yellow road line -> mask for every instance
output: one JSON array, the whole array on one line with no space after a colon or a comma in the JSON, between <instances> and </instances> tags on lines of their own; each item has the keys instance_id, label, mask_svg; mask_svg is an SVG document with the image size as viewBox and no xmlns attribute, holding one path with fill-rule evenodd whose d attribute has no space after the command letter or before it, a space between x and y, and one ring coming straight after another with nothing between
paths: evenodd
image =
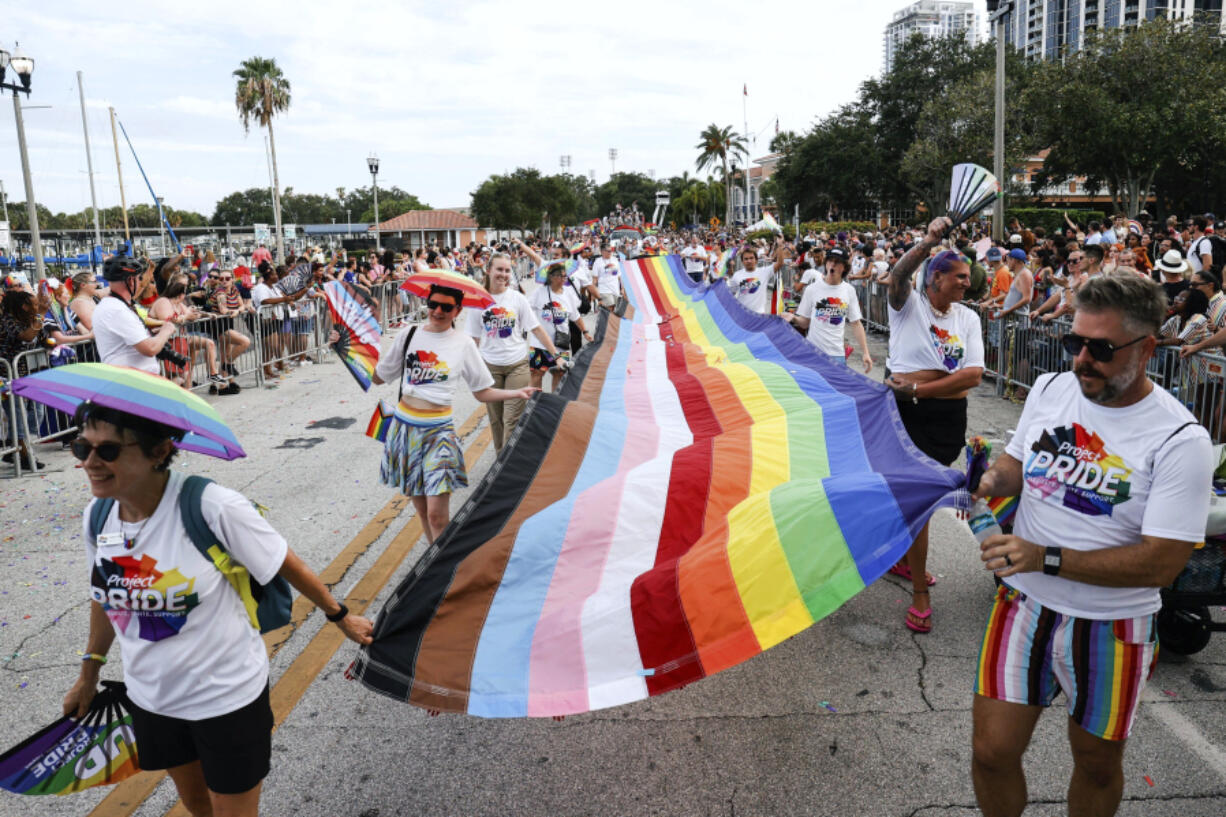
<instances>
[{"instance_id":1,"label":"yellow road line","mask_svg":"<svg viewBox=\"0 0 1226 817\"><path fill-rule=\"evenodd\" d=\"M345 639L339 628L325 627L307 646L276 683L270 693L274 717L274 729L281 724L315 678ZM361 613L382 588L396 568L421 536L420 521L415 515L396 536L372 567L354 587L345 602L354 613ZM408 496L398 495L384 506L318 576L331 588L340 581L352 566L387 529L403 509L410 504ZM166 776L163 770L140 773L116 785L87 817L130 817L153 792ZM263 635L271 659L316 607L308 600L300 596L293 602L290 625ZM490 441L488 425L465 449L465 462L473 462L472 455L479 459ZM456 433L461 439L469 435L486 415L480 404ZM297 672L310 672L299 691L279 695L278 691ZM300 665L309 651L326 651L326 656L313 671ZM168 814L178 817L191 817L181 803L177 803ZM334 646L320 645L321 637L329 633L338 637ZM370 577L387 572L372 590L366 584ZM388 570L385 562L393 551L399 554ZM313 666L318 662L311 660L306 666Z\"/></svg>"}]
</instances>

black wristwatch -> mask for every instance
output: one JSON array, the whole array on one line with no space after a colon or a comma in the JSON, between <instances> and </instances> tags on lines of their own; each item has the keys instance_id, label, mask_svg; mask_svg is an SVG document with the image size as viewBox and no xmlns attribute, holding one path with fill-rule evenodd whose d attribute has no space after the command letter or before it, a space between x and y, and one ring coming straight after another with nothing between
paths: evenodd
<instances>
[{"instance_id":1,"label":"black wristwatch","mask_svg":"<svg viewBox=\"0 0 1226 817\"><path fill-rule=\"evenodd\" d=\"M329 622L336 623L341 621L350 613L349 609L344 603L340 603L339 610L334 614L325 614L326 618Z\"/></svg>"},{"instance_id":2,"label":"black wristwatch","mask_svg":"<svg viewBox=\"0 0 1226 817\"><path fill-rule=\"evenodd\" d=\"M1059 574L1062 563L1062 551L1061 547L1049 546L1045 548L1043 564L1043 571L1045 574L1055 576Z\"/></svg>"}]
</instances>

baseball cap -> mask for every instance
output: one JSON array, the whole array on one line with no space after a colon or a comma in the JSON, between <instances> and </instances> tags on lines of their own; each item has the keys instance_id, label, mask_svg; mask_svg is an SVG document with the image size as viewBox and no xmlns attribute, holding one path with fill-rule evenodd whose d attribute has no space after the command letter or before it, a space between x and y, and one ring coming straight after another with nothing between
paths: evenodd
<instances>
[{"instance_id":1,"label":"baseball cap","mask_svg":"<svg viewBox=\"0 0 1226 817\"><path fill-rule=\"evenodd\" d=\"M1002 259L1002 252L1001 248L993 246L988 249L985 254L985 258L988 260L998 260Z\"/></svg>"},{"instance_id":2,"label":"baseball cap","mask_svg":"<svg viewBox=\"0 0 1226 817\"><path fill-rule=\"evenodd\" d=\"M836 246L826 252L826 260L830 261L831 260L840 261L846 264L848 257L848 255L846 251L840 247Z\"/></svg>"},{"instance_id":3,"label":"baseball cap","mask_svg":"<svg viewBox=\"0 0 1226 817\"><path fill-rule=\"evenodd\" d=\"M1027 255L1023 250L1015 248L1009 251L1008 257L1012 259L1024 262L1027 260Z\"/></svg>"}]
</instances>

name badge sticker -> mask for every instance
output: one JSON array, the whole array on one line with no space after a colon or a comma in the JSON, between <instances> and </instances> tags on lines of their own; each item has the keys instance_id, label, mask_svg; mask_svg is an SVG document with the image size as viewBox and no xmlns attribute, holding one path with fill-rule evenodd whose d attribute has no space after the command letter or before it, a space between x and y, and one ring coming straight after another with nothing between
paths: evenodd
<instances>
[{"instance_id":1,"label":"name badge sticker","mask_svg":"<svg viewBox=\"0 0 1226 817\"><path fill-rule=\"evenodd\" d=\"M124 542L124 537L122 533L117 532L115 533L106 533L100 534L97 538L97 544L100 546L121 546Z\"/></svg>"}]
</instances>

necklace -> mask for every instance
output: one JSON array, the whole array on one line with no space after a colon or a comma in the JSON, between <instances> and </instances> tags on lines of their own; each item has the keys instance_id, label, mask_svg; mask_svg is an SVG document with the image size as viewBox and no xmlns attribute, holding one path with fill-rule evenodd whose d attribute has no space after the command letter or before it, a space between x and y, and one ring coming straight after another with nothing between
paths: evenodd
<instances>
[{"instance_id":1,"label":"necklace","mask_svg":"<svg viewBox=\"0 0 1226 817\"><path fill-rule=\"evenodd\" d=\"M948 317L952 310L953 304L951 304L944 310L938 309L928 296L927 291L924 292L924 297L933 313L938 317Z\"/></svg>"},{"instance_id":2,"label":"necklace","mask_svg":"<svg viewBox=\"0 0 1226 817\"><path fill-rule=\"evenodd\" d=\"M136 545L138 536L142 533L144 528L152 517L150 516L141 521L135 531L129 536L125 529L126 525L135 524L133 523L127 523L120 519L121 531L123 538L123 546L124 550L133 550Z\"/></svg>"}]
</instances>

